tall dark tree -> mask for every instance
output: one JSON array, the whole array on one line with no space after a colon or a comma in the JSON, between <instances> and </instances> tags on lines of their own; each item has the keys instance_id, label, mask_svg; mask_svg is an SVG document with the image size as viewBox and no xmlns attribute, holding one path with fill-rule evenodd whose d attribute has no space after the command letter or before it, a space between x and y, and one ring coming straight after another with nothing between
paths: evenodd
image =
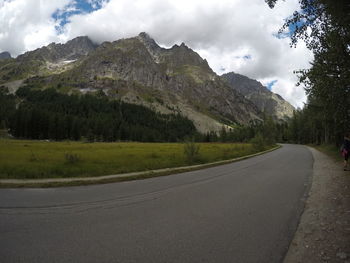
<instances>
[{"instance_id":1,"label":"tall dark tree","mask_svg":"<svg viewBox=\"0 0 350 263\"><path fill-rule=\"evenodd\" d=\"M294 45L300 40L305 41L307 47L313 51L314 55L314 60L310 69L298 71L300 81L299 84L304 84L308 97L308 101L299 117L308 123L302 129L306 128L313 130L315 135L313 137L305 131L297 136L305 136L302 141L321 143L339 142L343 133L350 130L350 5L348 0L299 0L301 11L295 13L287 20L280 32L292 29L291 34L291 44ZM266 0L270 7L273 7L278 0ZM295 116L291 126L294 129L297 117ZM300 142L301 138L297 138L293 130L293 138Z\"/></svg>"}]
</instances>

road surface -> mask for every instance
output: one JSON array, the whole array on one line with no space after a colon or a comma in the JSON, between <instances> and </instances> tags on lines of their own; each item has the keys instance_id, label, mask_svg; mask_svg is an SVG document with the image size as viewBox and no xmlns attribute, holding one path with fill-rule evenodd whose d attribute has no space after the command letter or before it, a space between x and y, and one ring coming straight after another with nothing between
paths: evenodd
<instances>
[{"instance_id":1,"label":"road surface","mask_svg":"<svg viewBox=\"0 0 350 263\"><path fill-rule=\"evenodd\" d=\"M242 161L202 170L144 180L110 184L76 187L41 189L0 189L0 259L1 263L14 262L137 262L214 262L273 263L282 261L298 223L311 180L313 160L311 152L304 146L285 145L278 150Z\"/></svg>"}]
</instances>

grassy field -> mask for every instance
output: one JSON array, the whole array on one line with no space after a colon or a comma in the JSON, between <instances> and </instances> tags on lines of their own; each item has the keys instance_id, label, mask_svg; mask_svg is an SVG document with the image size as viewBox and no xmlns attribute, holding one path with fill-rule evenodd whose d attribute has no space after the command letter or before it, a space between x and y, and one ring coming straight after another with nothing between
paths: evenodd
<instances>
[{"instance_id":1,"label":"grassy field","mask_svg":"<svg viewBox=\"0 0 350 263\"><path fill-rule=\"evenodd\" d=\"M98 176L148 170L183 166L191 164L205 163L234 158L256 153L258 151L250 144L210 143L199 143L199 154L194 162L190 162L184 153L184 144L178 143L99 143L67 142L54 142L0 139L0 178L4 179L11 178L20 178L24 179L33 178L50 178L81 177Z\"/></svg>"}]
</instances>

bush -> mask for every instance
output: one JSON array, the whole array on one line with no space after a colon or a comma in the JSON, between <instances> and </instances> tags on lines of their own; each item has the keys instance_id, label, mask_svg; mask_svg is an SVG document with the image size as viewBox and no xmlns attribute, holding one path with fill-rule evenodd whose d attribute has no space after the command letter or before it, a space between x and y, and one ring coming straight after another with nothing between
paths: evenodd
<instances>
[{"instance_id":1,"label":"bush","mask_svg":"<svg viewBox=\"0 0 350 263\"><path fill-rule=\"evenodd\" d=\"M79 155L78 154L70 153L65 153L65 160L67 164L74 164L80 161L81 161L81 159Z\"/></svg>"},{"instance_id":2,"label":"bush","mask_svg":"<svg viewBox=\"0 0 350 263\"><path fill-rule=\"evenodd\" d=\"M256 134L254 138L249 141L252 143L253 147L259 151L264 151L266 146L266 143L263 137L259 132L258 134Z\"/></svg>"},{"instance_id":3,"label":"bush","mask_svg":"<svg viewBox=\"0 0 350 263\"><path fill-rule=\"evenodd\" d=\"M199 154L200 146L197 144L192 140L190 141L185 142L184 147L184 154L187 162L189 163L193 163L199 159Z\"/></svg>"}]
</instances>

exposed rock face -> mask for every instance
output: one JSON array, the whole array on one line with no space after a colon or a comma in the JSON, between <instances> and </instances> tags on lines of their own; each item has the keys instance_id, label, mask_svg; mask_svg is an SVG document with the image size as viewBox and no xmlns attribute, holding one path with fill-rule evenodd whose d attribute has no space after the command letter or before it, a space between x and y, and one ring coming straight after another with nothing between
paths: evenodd
<instances>
[{"instance_id":1,"label":"exposed rock face","mask_svg":"<svg viewBox=\"0 0 350 263\"><path fill-rule=\"evenodd\" d=\"M6 64L0 68L0 84L21 79L27 79L24 83L34 86L64 88L64 92L75 92L79 91L84 93L102 89L106 95L133 103L143 104L161 112L178 112L192 119L200 132L219 131L224 123L238 123L245 124L262 117L261 111L250 101L237 91L233 89L210 68L206 60L202 59L198 54L184 44L176 45L169 49L161 48L147 33L141 33L138 37L123 39L112 42L105 42L97 46L87 37L78 37L64 44L52 44L24 54L19 56L10 63Z\"/></svg>"},{"instance_id":2,"label":"exposed rock face","mask_svg":"<svg viewBox=\"0 0 350 263\"><path fill-rule=\"evenodd\" d=\"M60 44L52 43L48 45L33 51L27 52L25 54L18 56L18 60L36 59L40 59L46 61L52 62L56 62L62 60L75 60L87 55L97 47L87 36L82 36L73 39L64 44Z\"/></svg>"},{"instance_id":3,"label":"exposed rock face","mask_svg":"<svg viewBox=\"0 0 350 263\"><path fill-rule=\"evenodd\" d=\"M139 41L143 43L143 44L146 48L150 54L153 58L156 63L160 63L160 61L162 57L161 53L165 51L165 49L161 48L155 41L155 40L150 37L147 33L143 32L141 33L140 33L138 37L137 37Z\"/></svg>"},{"instance_id":4,"label":"exposed rock face","mask_svg":"<svg viewBox=\"0 0 350 263\"><path fill-rule=\"evenodd\" d=\"M239 92L256 105L260 111L264 112L269 115L273 117L277 120L283 120L292 117L295 109L291 104L286 101L279 95L272 92L264 86L259 82L255 80L242 75L232 72L223 75L220 77L224 80L230 85L230 87Z\"/></svg>"},{"instance_id":5,"label":"exposed rock face","mask_svg":"<svg viewBox=\"0 0 350 263\"><path fill-rule=\"evenodd\" d=\"M163 101L174 104L180 102L189 105L197 111L208 115L218 120L229 122L247 123L252 120L260 118L260 111L249 101L244 98L244 96L233 90L218 77L211 69L206 60L204 60L195 52L184 44L176 45L169 49L165 49L158 46L154 40L150 38L147 34L141 33L138 37L103 43L85 59L76 70L84 74L84 79L89 78L93 83L93 78L110 78L116 80L123 80L135 83L143 87L142 92L139 88L130 84L128 90L133 92L140 96L144 93L156 92L158 97Z\"/></svg>"},{"instance_id":6,"label":"exposed rock face","mask_svg":"<svg viewBox=\"0 0 350 263\"><path fill-rule=\"evenodd\" d=\"M8 59L12 58L10 53L6 51L5 52L1 52L0 55L0 60L4 59Z\"/></svg>"},{"instance_id":7,"label":"exposed rock face","mask_svg":"<svg viewBox=\"0 0 350 263\"><path fill-rule=\"evenodd\" d=\"M24 79L35 76L41 76L66 70L65 68L61 68L67 64L79 60L86 56L97 47L88 37L84 36L73 39L64 44L51 43L50 45L31 51L25 53L12 60L7 60L4 65L0 69L0 84L20 79Z\"/></svg>"}]
</instances>

